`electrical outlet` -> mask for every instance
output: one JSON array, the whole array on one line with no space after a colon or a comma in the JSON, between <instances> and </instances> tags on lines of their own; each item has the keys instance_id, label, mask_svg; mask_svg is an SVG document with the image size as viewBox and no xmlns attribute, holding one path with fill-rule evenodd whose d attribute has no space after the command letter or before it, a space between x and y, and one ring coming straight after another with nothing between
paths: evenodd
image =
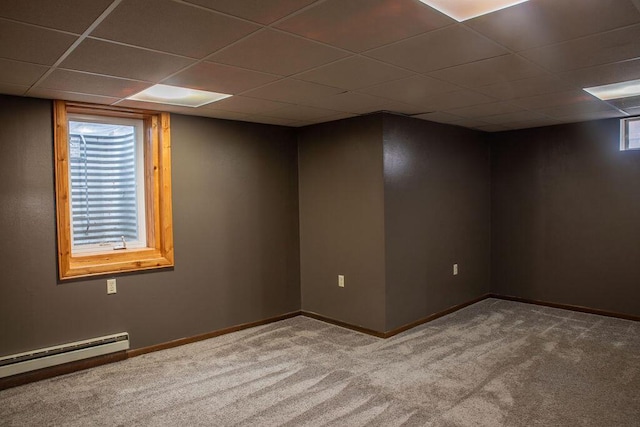
<instances>
[{"instance_id":1,"label":"electrical outlet","mask_svg":"<svg viewBox=\"0 0 640 427\"><path fill-rule=\"evenodd\" d=\"M458 264L453 264L453 275L458 275Z\"/></svg>"},{"instance_id":2,"label":"electrical outlet","mask_svg":"<svg viewBox=\"0 0 640 427\"><path fill-rule=\"evenodd\" d=\"M338 275L338 286L343 288L345 285L345 279L344 275Z\"/></svg>"},{"instance_id":3,"label":"electrical outlet","mask_svg":"<svg viewBox=\"0 0 640 427\"><path fill-rule=\"evenodd\" d=\"M116 279L114 278L112 279L107 279L107 294L114 294L117 292L116 283Z\"/></svg>"}]
</instances>

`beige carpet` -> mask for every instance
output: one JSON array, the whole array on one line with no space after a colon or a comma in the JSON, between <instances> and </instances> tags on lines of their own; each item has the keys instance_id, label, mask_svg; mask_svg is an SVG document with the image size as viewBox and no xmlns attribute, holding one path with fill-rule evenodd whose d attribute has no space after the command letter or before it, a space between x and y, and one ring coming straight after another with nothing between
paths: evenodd
<instances>
[{"instance_id":1,"label":"beige carpet","mask_svg":"<svg viewBox=\"0 0 640 427\"><path fill-rule=\"evenodd\" d=\"M314 426L319 425L346 426L640 426L640 323L497 300L489 299L385 341L303 317L296 318L121 362L0 392L0 425L31 426L56 425L83 426L116 425L169 426Z\"/></svg>"}]
</instances>

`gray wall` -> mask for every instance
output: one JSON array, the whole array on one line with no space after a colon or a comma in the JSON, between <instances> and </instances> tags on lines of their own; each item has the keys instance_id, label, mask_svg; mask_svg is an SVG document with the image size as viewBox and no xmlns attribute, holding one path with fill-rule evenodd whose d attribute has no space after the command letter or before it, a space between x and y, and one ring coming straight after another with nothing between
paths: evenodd
<instances>
[{"instance_id":1,"label":"gray wall","mask_svg":"<svg viewBox=\"0 0 640 427\"><path fill-rule=\"evenodd\" d=\"M382 115L375 115L333 122L302 129L299 135L300 238L301 264L302 309L355 325L381 331L385 329L384 211L382 137ZM345 274L345 288L338 288L337 274Z\"/></svg>"},{"instance_id":2,"label":"gray wall","mask_svg":"<svg viewBox=\"0 0 640 427\"><path fill-rule=\"evenodd\" d=\"M492 140L492 289L496 293L544 301L584 306L636 315L640 314L640 151L619 151L619 119L601 121L526 130L497 134Z\"/></svg>"},{"instance_id":3,"label":"gray wall","mask_svg":"<svg viewBox=\"0 0 640 427\"><path fill-rule=\"evenodd\" d=\"M133 348L142 347L299 310L300 304L297 185L297 154L295 130L283 128L176 115L172 115L173 191L174 236L176 265L174 270L119 275L117 295L107 295L105 278L58 283L57 278L51 101L0 96L0 309L0 355L8 354L123 331L130 332Z\"/></svg>"},{"instance_id":4,"label":"gray wall","mask_svg":"<svg viewBox=\"0 0 640 427\"><path fill-rule=\"evenodd\" d=\"M134 349L302 309L378 331L389 330L488 292L640 315L640 226L640 151L619 152L619 120L611 120L484 135L462 129L389 115L368 116L298 129L172 115L174 236L177 266L172 270L118 275L118 294L107 296L105 278L57 282L51 101L0 95L0 355L128 330ZM337 274L346 275L346 288L337 288ZM460 264L460 276L451 276L451 264ZM491 147L491 178L489 182L488 143Z\"/></svg>"},{"instance_id":5,"label":"gray wall","mask_svg":"<svg viewBox=\"0 0 640 427\"><path fill-rule=\"evenodd\" d=\"M490 286L490 159L489 146L481 133L466 129L392 115L384 115L384 151L385 235L387 306L386 330L390 330L488 293ZM459 264L459 275L453 276L453 263Z\"/></svg>"}]
</instances>

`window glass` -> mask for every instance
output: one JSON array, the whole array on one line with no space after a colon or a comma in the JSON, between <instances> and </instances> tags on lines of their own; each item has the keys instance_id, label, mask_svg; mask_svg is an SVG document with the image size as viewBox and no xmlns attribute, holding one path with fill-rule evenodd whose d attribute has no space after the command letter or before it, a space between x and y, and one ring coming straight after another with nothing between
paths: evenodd
<instances>
[{"instance_id":1,"label":"window glass","mask_svg":"<svg viewBox=\"0 0 640 427\"><path fill-rule=\"evenodd\" d=\"M124 119L114 119L112 123L104 123L105 119L93 118L78 118L71 116L69 122L69 161L71 192L72 247L74 252L81 251L95 251L141 247L145 246L143 169L140 132L143 122Z\"/></svg>"},{"instance_id":2,"label":"window glass","mask_svg":"<svg viewBox=\"0 0 640 427\"><path fill-rule=\"evenodd\" d=\"M627 121L628 125L627 136L627 149L640 149L640 119L636 118L637 119L629 120Z\"/></svg>"}]
</instances>

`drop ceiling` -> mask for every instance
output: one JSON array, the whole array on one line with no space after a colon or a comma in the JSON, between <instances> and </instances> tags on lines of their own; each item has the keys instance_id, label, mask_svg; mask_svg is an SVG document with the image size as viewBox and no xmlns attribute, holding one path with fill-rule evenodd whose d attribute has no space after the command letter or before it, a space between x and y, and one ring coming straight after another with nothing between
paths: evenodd
<instances>
[{"instance_id":1,"label":"drop ceiling","mask_svg":"<svg viewBox=\"0 0 640 427\"><path fill-rule=\"evenodd\" d=\"M492 132L639 114L635 105L603 102L581 89L640 78L640 0L533 0L460 23L415 0L4 0L0 1L0 94L71 100L154 109L210 117L297 127L380 111L390 111L429 120ZM129 96L158 83L232 94L230 98L197 108L176 107L126 100Z\"/></svg>"}]
</instances>

